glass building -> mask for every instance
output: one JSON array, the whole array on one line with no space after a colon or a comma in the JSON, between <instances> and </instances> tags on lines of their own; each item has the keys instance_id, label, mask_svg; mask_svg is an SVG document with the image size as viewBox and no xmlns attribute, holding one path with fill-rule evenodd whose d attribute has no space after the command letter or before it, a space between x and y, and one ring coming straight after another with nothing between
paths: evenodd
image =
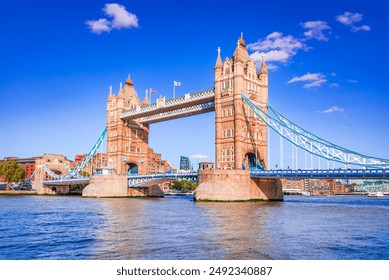
<instances>
[{"instance_id":1,"label":"glass building","mask_svg":"<svg viewBox=\"0 0 389 280\"><path fill-rule=\"evenodd\" d=\"M180 170L192 170L192 166L190 161L189 158L190 157L181 156L180 159Z\"/></svg>"}]
</instances>

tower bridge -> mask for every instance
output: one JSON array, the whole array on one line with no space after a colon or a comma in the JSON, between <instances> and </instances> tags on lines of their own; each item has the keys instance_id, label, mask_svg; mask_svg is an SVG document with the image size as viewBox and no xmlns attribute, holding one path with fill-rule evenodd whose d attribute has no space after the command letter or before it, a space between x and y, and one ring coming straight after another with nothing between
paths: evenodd
<instances>
[{"instance_id":1,"label":"tower bridge","mask_svg":"<svg viewBox=\"0 0 389 280\"><path fill-rule=\"evenodd\" d=\"M166 174L158 174L170 169L171 165L149 147L148 142L150 131L150 124L215 111L215 159L214 168L200 171L195 174L188 175L186 179L197 180L199 184L195 192L195 199L227 201L242 200L283 200L283 193L281 187L280 178L387 178L388 174L389 160L367 156L354 152L331 143L303 129L284 116L268 103L268 73L264 57L258 71L257 64L249 57L244 39L240 37L232 57L222 61L219 47L214 70L214 88L167 100L161 96L154 104L150 104L147 94L142 102L139 97L129 76L116 95L110 90L107 102L107 123L106 127L107 147L107 156L110 169L115 171L109 176L94 175L89 178L89 184L83 191L83 196L131 196L140 194L130 187L149 180L176 179L184 175ZM285 139L297 148L304 150L312 155L340 163L358 165L362 169L348 170L268 170L268 127L280 134L280 141ZM69 172L69 176L64 179L77 181L74 177L86 163L80 163L79 167ZM92 151L96 150L102 141L101 136L97 144ZM44 183L48 185L62 184L54 181ZM158 194L151 190L146 195ZM91 151L88 158L94 157ZM86 177L77 179L87 181Z\"/></svg>"}]
</instances>

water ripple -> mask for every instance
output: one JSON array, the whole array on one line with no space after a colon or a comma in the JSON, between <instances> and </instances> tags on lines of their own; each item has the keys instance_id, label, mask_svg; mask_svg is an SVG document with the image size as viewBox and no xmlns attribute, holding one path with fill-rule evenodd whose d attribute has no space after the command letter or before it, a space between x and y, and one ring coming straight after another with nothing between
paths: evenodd
<instances>
[{"instance_id":1,"label":"water ripple","mask_svg":"<svg viewBox=\"0 0 389 280\"><path fill-rule=\"evenodd\" d=\"M389 250L386 245L389 238L389 197L374 199L363 196L306 197L300 196L286 197L284 202L268 203L194 203L189 197L144 199L85 199L78 197L17 196L0 198L0 259L165 259L169 260L182 259L355 259L389 259Z\"/></svg>"}]
</instances>

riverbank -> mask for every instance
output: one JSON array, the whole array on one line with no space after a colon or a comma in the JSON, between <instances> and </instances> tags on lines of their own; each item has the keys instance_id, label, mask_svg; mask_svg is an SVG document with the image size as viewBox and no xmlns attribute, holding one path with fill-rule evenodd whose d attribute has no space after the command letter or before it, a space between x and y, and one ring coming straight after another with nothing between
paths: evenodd
<instances>
[{"instance_id":1,"label":"riverbank","mask_svg":"<svg viewBox=\"0 0 389 280\"><path fill-rule=\"evenodd\" d=\"M37 191L35 190L0 190L0 195L37 195Z\"/></svg>"}]
</instances>

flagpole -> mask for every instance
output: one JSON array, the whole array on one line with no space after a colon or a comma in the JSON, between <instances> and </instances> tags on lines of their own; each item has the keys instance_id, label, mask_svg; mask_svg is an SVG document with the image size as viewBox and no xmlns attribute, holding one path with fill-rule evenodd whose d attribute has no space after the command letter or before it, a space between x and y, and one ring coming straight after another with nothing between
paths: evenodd
<instances>
[{"instance_id":1,"label":"flagpole","mask_svg":"<svg viewBox=\"0 0 389 280\"><path fill-rule=\"evenodd\" d=\"M152 104L151 99L151 87L149 93L150 97L149 99L150 101L150 106Z\"/></svg>"},{"instance_id":2,"label":"flagpole","mask_svg":"<svg viewBox=\"0 0 389 280\"><path fill-rule=\"evenodd\" d=\"M173 100L175 97L175 87L176 83L174 80L173 85Z\"/></svg>"}]
</instances>

